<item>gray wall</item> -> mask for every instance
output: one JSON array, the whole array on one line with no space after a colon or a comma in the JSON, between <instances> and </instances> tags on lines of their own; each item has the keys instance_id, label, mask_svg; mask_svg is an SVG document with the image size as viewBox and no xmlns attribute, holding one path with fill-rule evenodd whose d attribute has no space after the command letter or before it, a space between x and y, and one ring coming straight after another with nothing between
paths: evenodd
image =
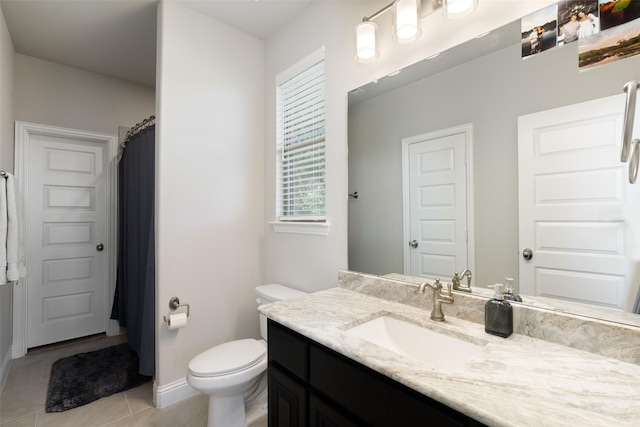
<instances>
[{"instance_id":1,"label":"gray wall","mask_svg":"<svg viewBox=\"0 0 640 427\"><path fill-rule=\"evenodd\" d=\"M349 191L359 191L360 199L349 201L349 269L377 274L403 272L402 177L401 142L403 138L469 123L473 124L473 153L474 171L476 283L481 286L503 281L505 276L518 277L517 116L621 93L625 81L640 79L640 55L583 72L577 68L577 43L547 51L526 60L521 59L520 43L395 90L350 106L349 111Z\"/></svg>"},{"instance_id":2,"label":"gray wall","mask_svg":"<svg viewBox=\"0 0 640 427\"><path fill-rule=\"evenodd\" d=\"M13 172L13 112L12 108L13 96L13 63L14 49L3 15L0 11L0 170ZM1 390L8 371L12 338L12 285L0 285L0 390Z\"/></svg>"},{"instance_id":3,"label":"gray wall","mask_svg":"<svg viewBox=\"0 0 640 427\"><path fill-rule=\"evenodd\" d=\"M23 55L15 54L14 116L16 120L117 135L119 124L130 127L155 113L155 89L145 86Z\"/></svg>"},{"instance_id":4,"label":"gray wall","mask_svg":"<svg viewBox=\"0 0 640 427\"><path fill-rule=\"evenodd\" d=\"M0 13L0 118L0 169L13 172L13 137L14 133L13 128L13 90L14 76L13 72L14 58L14 48L4 19L4 15Z\"/></svg>"}]
</instances>

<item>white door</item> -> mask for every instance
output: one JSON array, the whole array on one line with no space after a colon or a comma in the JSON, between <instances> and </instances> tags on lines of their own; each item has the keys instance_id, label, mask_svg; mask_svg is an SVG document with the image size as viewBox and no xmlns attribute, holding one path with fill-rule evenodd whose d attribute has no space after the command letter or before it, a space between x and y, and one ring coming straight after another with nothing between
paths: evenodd
<instances>
[{"instance_id":1,"label":"white door","mask_svg":"<svg viewBox=\"0 0 640 427\"><path fill-rule=\"evenodd\" d=\"M520 250L520 290L523 294L543 296L614 308L630 309L638 289L638 271L640 256L640 186L628 183L628 165L620 162L622 118L625 104L624 94L617 96L604 98L520 117L518 143ZM525 248L532 249L532 258L528 261L522 256Z\"/></svg>"},{"instance_id":2,"label":"white door","mask_svg":"<svg viewBox=\"0 0 640 427\"><path fill-rule=\"evenodd\" d=\"M466 126L427 134L403 140L404 159L405 239L405 274L431 279L440 278L449 281L455 272L469 267L467 206L468 202L467 146L470 139L470 127Z\"/></svg>"},{"instance_id":3,"label":"white door","mask_svg":"<svg viewBox=\"0 0 640 427\"><path fill-rule=\"evenodd\" d=\"M29 132L25 144L26 170L26 250L28 274L27 293L27 348L89 335L106 331L112 293L109 282L112 278L110 249L112 245L108 216L111 209L109 157L112 148L102 139L89 136L82 137L71 133L68 137L58 129L52 133Z\"/></svg>"}]
</instances>

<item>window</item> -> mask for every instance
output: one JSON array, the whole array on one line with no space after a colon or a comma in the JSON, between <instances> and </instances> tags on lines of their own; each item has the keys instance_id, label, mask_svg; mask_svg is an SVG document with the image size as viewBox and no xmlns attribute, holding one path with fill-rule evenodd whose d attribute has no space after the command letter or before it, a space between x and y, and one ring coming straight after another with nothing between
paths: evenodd
<instances>
[{"instance_id":1,"label":"window","mask_svg":"<svg viewBox=\"0 0 640 427\"><path fill-rule=\"evenodd\" d=\"M326 222L325 195L325 100L324 84L325 80L324 49L322 48L302 60L276 78L277 90L277 155L278 161L277 220L291 222Z\"/></svg>"}]
</instances>

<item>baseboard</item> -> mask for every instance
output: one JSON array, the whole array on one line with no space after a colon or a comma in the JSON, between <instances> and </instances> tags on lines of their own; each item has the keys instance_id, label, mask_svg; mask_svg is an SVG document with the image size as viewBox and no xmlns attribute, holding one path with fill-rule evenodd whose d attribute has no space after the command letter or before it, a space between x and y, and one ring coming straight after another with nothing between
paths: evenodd
<instances>
[{"instance_id":1,"label":"baseboard","mask_svg":"<svg viewBox=\"0 0 640 427\"><path fill-rule=\"evenodd\" d=\"M186 377L165 385L158 386L157 381L154 381L153 390L154 388L154 405L158 408L162 408L173 404L198 394L199 392L190 386L187 382Z\"/></svg>"},{"instance_id":2,"label":"baseboard","mask_svg":"<svg viewBox=\"0 0 640 427\"><path fill-rule=\"evenodd\" d=\"M12 346L10 346L7 351L2 357L0 368L0 391L4 390L4 386L8 377L11 365L12 356L13 352Z\"/></svg>"}]
</instances>

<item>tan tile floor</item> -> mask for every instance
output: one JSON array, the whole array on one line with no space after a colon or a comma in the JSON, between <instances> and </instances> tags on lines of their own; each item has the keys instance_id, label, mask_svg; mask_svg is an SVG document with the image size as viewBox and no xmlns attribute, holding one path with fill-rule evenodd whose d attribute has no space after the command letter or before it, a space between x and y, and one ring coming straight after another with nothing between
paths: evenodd
<instances>
[{"instance_id":1,"label":"tan tile floor","mask_svg":"<svg viewBox=\"0 0 640 427\"><path fill-rule=\"evenodd\" d=\"M60 358L82 352L91 351L126 341L126 337L122 335L114 337L99 337L33 351L26 356L12 361L10 371L4 388L0 397L0 427L98 427L102 426L127 427L131 426L176 427L205 427L207 416L207 396L200 394L162 409L156 409L152 402L152 382L150 381L136 388L119 393L71 410L59 413L46 413L44 409L51 365ZM251 425L251 427L266 427L268 422L264 419Z\"/></svg>"}]
</instances>

